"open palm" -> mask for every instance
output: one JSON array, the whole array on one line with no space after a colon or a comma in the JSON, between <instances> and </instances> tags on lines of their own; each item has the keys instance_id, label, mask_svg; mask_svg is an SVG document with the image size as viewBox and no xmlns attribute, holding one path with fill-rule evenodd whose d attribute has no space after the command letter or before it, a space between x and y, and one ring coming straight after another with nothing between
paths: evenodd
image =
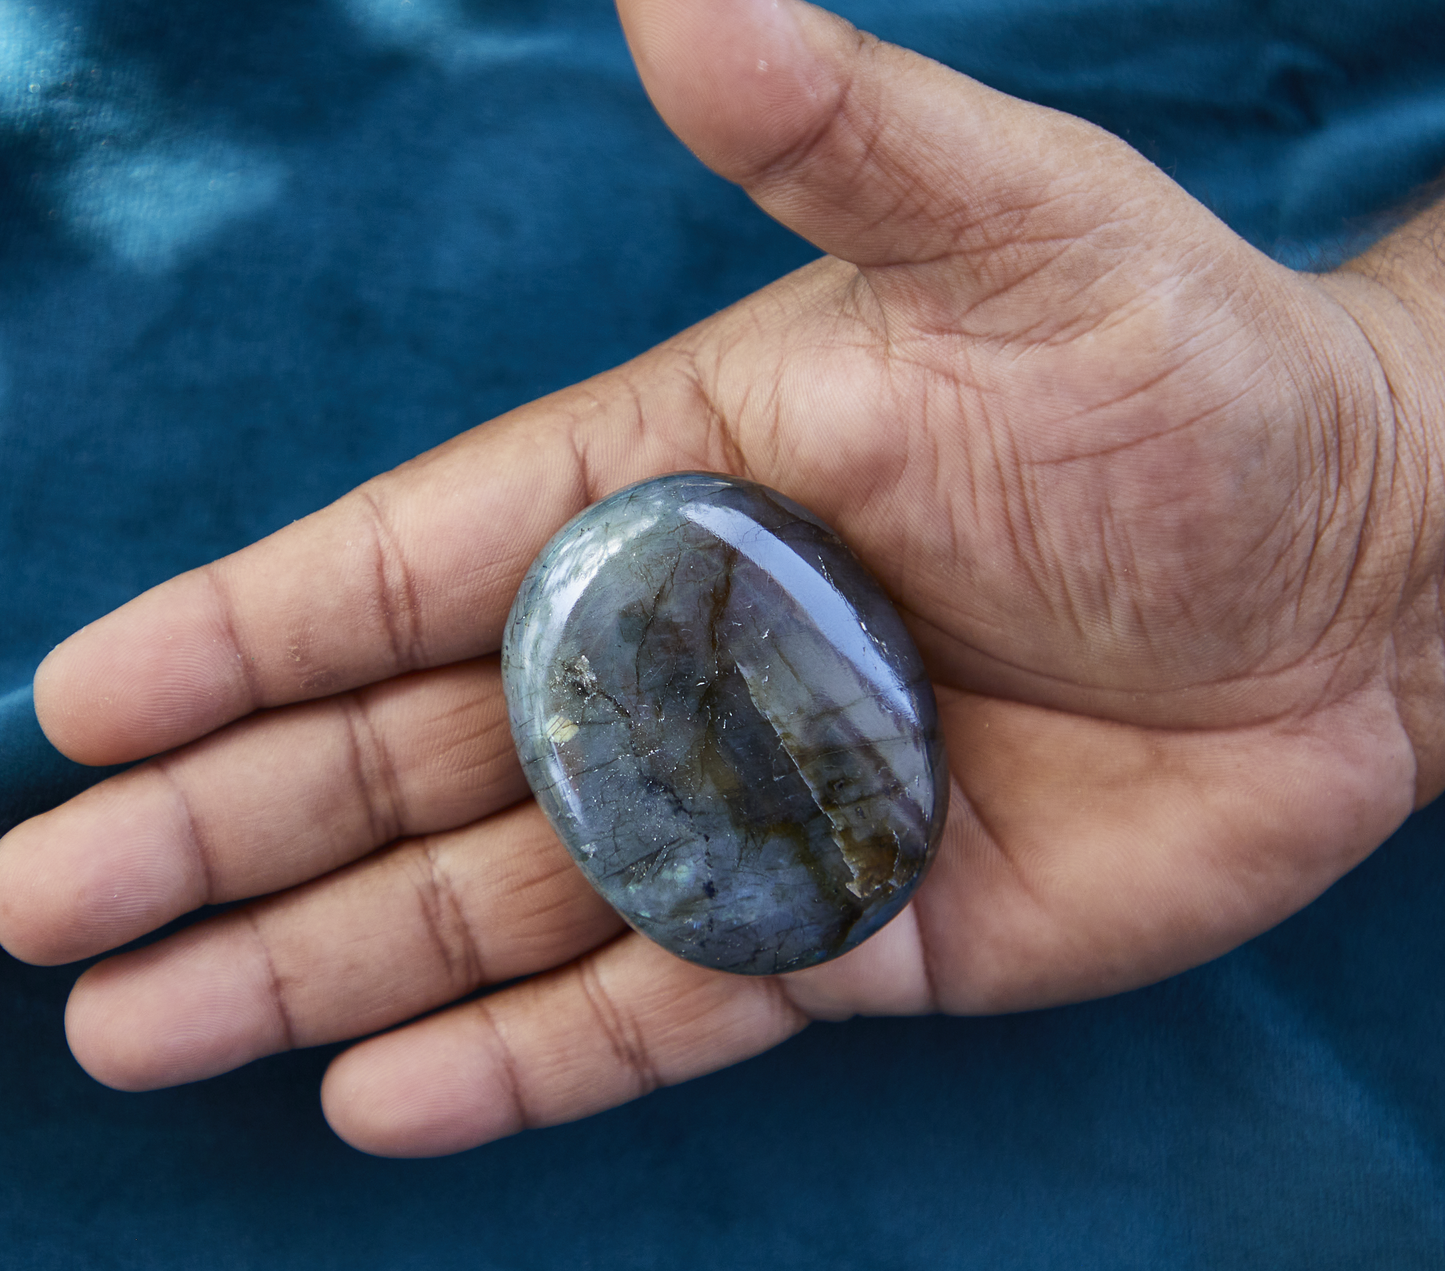
<instances>
[{"instance_id":1,"label":"open palm","mask_svg":"<svg viewBox=\"0 0 1445 1271\"><path fill-rule=\"evenodd\" d=\"M1347 284L1298 277L1250 249L1124 144L1079 121L1009 99L793 1L623 0L623 18L649 92L686 143L830 255L633 362L457 438L244 552L160 586L60 646L36 676L37 709L55 744L86 763L154 759L15 829L0 847L0 938L17 957L52 963L104 952L203 904L261 897L89 971L76 986L67 1021L75 1054L98 1079L130 1089L198 1079L279 1049L377 1033L337 1058L323 1088L327 1114L343 1137L371 1151L413 1155L459 1149L523 1127L576 1117L758 1052L818 1016L1016 1009L1122 990L1212 957L1297 909L1360 859L1434 789L1399 699L1413 661L1400 627L1436 561L1421 559L1423 494L1396 455L1412 445ZM730 977L677 961L630 932L590 889L529 799L509 740L495 654L506 612L526 564L562 521L618 486L668 470L734 471L780 489L833 523L901 607L934 677L956 786L938 862L902 917L838 962L773 980ZM484 985L520 982L403 1025Z\"/></svg>"}]
</instances>

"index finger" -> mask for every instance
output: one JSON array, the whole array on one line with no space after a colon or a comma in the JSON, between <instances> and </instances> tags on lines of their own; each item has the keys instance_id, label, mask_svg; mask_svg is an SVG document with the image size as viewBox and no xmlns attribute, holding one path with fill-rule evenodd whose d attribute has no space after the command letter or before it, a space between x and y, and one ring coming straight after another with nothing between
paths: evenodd
<instances>
[{"instance_id":1,"label":"index finger","mask_svg":"<svg viewBox=\"0 0 1445 1271\"><path fill-rule=\"evenodd\" d=\"M441 665L497 650L508 607L527 566L553 531L590 502L617 487L681 464L697 467L704 456L679 453L677 441L648 426L648 416L684 421L700 409L699 392L682 358L661 350L636 363L512 412L360 486L338 502L231 556L171 579L68 638L46 658L35 677L35 708L46 734L63 753L84 764L118 764L168 750L258 709L329 695L420 668ZM633 382L641 374L648 380L648 412Z\"/></svg>"}]
</instances>

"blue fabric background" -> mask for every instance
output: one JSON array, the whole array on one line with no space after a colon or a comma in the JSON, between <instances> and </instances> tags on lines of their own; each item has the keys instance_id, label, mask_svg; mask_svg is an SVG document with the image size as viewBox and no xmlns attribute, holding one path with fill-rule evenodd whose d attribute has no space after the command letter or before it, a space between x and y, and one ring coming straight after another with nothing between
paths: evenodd
<instances>
[{"instance_id":1,"label":"blue fabric background","mask_svg":"<svg viewBox=\"0 0 1445 1271\"><path fill-rule=\"evenodd\" d=\"M605 0L0 1L0 830L96 779L49 750L34 723L28 677L51 644L149 585L252 540L461 428L630 356L815 254L690 158L649 109ZM315 1085L331 1051L286 1055L192 1088L128 1097L90 1083L65 1052L60 1015L75 969L35 970L0 956L0 1271L60 1268L1053 1268L1420 1268L1445 1266L1445 1107L1439 1069L1445 1022L1445 804L1437 804L1307 911L1223 960L1154 988L1101 1003L1004 1019L875 1021L816 1027L768 1056L600 1117L431 1163L373 1161L338 1144L319 1117ZM1294 265L1328 265L1382 230L1394 209L1445 169L1445 9L1434 0L853 0L837 7L861 25L1015 93L1093 118L1136 144L1252 241Z\"/></svg>"}]
</instances>

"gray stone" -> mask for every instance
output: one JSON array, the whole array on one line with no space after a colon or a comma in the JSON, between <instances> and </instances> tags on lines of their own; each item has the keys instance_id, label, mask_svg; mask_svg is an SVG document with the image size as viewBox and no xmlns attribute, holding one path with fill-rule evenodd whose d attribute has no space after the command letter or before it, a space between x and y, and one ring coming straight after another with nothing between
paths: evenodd
<instances>
[{"instance_id":1,"label":"gray stone","mask_svg":"<svg viewBox=\"0 0 1445 1271\"><path fill-rule=\"evenodd\" d=\"M936 847L946 812L948 776L932 690L907 630L877 584L833 532L810 512L766 487L733 478L695 473L661 477L618 492L575 517L542 551L522 583L507 623L501 662L513 736L537 801L590 881L634 928L684 959L728 971L763 974L806 967L852 949L902 909Z\"/></svg>"}]
</instances>

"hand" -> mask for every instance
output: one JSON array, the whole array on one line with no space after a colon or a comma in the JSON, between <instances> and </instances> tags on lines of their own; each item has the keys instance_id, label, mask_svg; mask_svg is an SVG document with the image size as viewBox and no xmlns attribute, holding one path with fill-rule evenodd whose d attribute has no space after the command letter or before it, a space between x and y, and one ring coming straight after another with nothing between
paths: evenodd
<instances>
[{"instance_id":1,"label":"hand","mask_svg":"<svg viewBox=\"0 0 1445 1271\"><path fill-rule=\"evenodd\" d=\"M623 0L622 19L653 101L694 151L830 255L616 371L487 423L247 550L158 587L60 645L36 674L36 705L47 733L65 753L90 764L156 758L13 830L0 847L0 938L17 957L51 964L112 949L202 904L260 897L82 975L66 1016L75 1055L100 1080L129 1090L195 1080L272 1052L395 1028L346 1050L325 1077L324 1110L342 1137L374 1153L433 1154L586 1114L757 1053L815 1019L870 1013L1008 1011L1117 992L1209 959L1292 913L1356 863L1442 784L1440 609L1439 346L1425 293L1404 295L1385 266L1322 279L1293 274L1248 247L1122 142L1080 121L1012 100L792 0ZM527 563L562 521L619 485L695 467L741 473L783 490L833 523L898 602L934 675L956 786L939 860L908 910L877 938L835 963L774 980L728 977L679 962L627 931L580 877L526 794L507 733L495 654L506 610ZM521 982L405 1024L484 985Z\"/></svg>"}]
</instances>

